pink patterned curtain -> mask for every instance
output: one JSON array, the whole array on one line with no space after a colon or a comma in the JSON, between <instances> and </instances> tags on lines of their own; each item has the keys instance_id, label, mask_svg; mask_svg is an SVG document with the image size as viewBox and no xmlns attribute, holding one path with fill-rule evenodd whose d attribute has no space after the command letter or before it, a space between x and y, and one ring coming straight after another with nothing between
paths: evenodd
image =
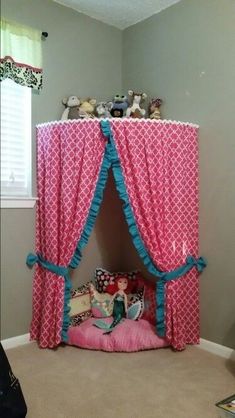
<instances>
[{"instance_id":1,"label":"pink patterned curtain","mask_svg":"<svg viewBox=\"0 0 235 418\"><path fill-rule=\"evenodd\" d=\"M36 227L36 253L48 262L56 266L67 268L74 254L77 243L81 237L93 197L105 150L105 141L100 129L99 122L95 120L90 122L84 121L76 122L72 121L48 123L37 127L37 163L38 197ZM61 342L64 310L65 278L43 267L38 263L35 268L33 287L33 315L30 334L32 339L36 339L41 347L54 347Z\"/></svg>"},{"instance_id":2,"label":"pink patterned curtain","mask_svg":"<svg viewBox=\"0 0 235 418\"><path fill-rule=\"evenodd\" d=\"M164 121L154 122L147 120L130 120L120 121L111 121L111 127L119 158L130 203L140 235L149 254L154 264L162 271L171 271L185 264L188 254L198 258L198 154L197 127L190 124ZM194 266L187 274L179 279L171 281L166 284L166 336L170 344L175 348L179 350L184 348L186 343L194 344L199 342L199 295L198 272Z\"/></svg>"}]
</instances>

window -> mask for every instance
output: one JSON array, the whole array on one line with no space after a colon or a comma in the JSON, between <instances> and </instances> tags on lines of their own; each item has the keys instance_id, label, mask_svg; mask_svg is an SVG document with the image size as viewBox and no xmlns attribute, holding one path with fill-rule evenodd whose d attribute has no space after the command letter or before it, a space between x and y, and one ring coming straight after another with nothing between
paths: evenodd
<instances>
[{"instance_id":1,"label":"window","mask_svg":"<svg viewBox=\"0 0 235 418\"><path fill-rule=\"evenodd\" d=\"M17 84L9 79L7 79L1 82L1 197L10 198L27 198L31 197L31 89Z\"/></svg>"}]
</instances>

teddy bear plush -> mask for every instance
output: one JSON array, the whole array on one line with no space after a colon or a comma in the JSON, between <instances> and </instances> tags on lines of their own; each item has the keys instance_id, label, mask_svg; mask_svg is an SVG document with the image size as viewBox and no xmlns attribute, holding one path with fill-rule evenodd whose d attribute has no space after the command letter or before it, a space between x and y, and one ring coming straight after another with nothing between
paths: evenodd
<instances>
[{"instance_id":1,"label":"teddy bear plush","mask_svg":"<svg viewBox=\"0 0 235 418\"><path fill-rule=\"evenodd\" d=\"M69 96L68 98L64 98L62 101L62 103L65 107L65 108L62 115L61 120L74 119L78 119L79 117L79 108L81 101L79 97L75 96Z\"/></svg>"},{"instance_id":2,"label":"teddy bear plush","mask_svg":"<svg viewBox=\"0 0 235 418\"><path fill-rule=\"evenodd\" d=\"M112 107L111 112L112 117L122 117L125 115L128 104L127 98L125 95L121 95L117 94L114 98L112 103Z\"/></svg>"},{"instance_id":3,"label":"teddy bear plush","mask_svg":"<svg viewBox=\"0 0 235 418\"><path fill-rule=\"evenodd\" d=\"M128 94L131 98L131 105L127 108L126 115L127 117L140 118L144 117L146 112L145 109L141 108L140 105L147 97L148 96L144 93L137 93L129 89Z\"/></svg>"},{"instance_id":4,"label":"teddy bear plush","mask_svg":"<svg viewBox=\"0 0 235 418\"><path fill-rule=\"evenodd\" d=\"M149 117L152 119L159 119L161 118L160 107L162 103L162 100L159 98L152 98L149 104Z\"/></svg>"},{"instance_id":5,"label":"teddy bear plush","mask_svg":"<svg viewBox=\"0 0 235 418\"><path fill-rule=\"evenodd\" d=\"M87 98L86 100L82 100L79 109L79 117L82 118L94 118L95 116L95 111L96 99Z\"/></svg>"}]
</instances>

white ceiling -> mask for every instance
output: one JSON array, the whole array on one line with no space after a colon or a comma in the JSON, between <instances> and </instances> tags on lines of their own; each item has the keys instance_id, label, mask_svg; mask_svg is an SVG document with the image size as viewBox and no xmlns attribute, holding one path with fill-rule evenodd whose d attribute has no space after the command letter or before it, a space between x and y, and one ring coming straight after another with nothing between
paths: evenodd
<instances>
[{"instance_id":1,"label":"white ceiling","mask_svg":"<svg viewBox=\"0 0 235 418\"><path fill-rule=\"evenodd\" d=\"M54 1L96 19L120 29L124 29L153 15L182 0L52 0Z\"/></svg>"}]
</instances>

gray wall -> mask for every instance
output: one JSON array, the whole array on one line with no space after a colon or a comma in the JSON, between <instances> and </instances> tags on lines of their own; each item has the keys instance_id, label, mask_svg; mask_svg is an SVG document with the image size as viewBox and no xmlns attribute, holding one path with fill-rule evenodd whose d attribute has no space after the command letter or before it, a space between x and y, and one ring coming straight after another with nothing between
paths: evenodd
<instances>
[{"instance_id":1,"label":"gray wall","mask_svg":"<svg viewBox=\"0 0 235 418\"><path fill-rule=\"evenodd\" d=\"M169 119L195 122L200 125L199 139L200 143L200 253L208 259L208 266L200 279L201 309L201 337L214 342L235 348L235 274L234 270L235 242L235 157L234 113L235 81L234 77L235 61L235 0L183 0L183 1L144 21L125 30L123 40L123 86L125 91L131 88L145 91L150 97L159 96L165 101L162 110L163 117ZM128 253L127 247L124 253ZM131 264L135 264L134 258Z\"/></svg>"},{"instance_id":2,"label":"gray wall","mask_svg":"<svg viewBox=\"0 0 235 418\"><path fill-rule=\"evenodd\" d=\"M49 1L41 0L2 0L2 16L48 31L50 36L43 44L45 79L43 92L33 96L33 126L39 122L60 118L62 111L61 98L70 94L77 94L81 96L94 95L99 99L111 97L123 87L123 93L130 88L146 91L150 97L157 95L164 99L162 114L166 118L200 123L200 253L208 258L208 266L200 279L201 297L201 336L206 339L235 348L235 277L232 261L235 252L234 177L235 157L232 118L234 111L234 69L235 65L234 50L234 0L184 0L157 15L122 32ZM2 210L2 223L1 240L2 244L1 299L2 328L1 339L27 333L31 314L31 287L32 273L24 265L25 254L33 249L34 231L34 210ZM103 204L92 236L84 252L84 256L75 278L75 282L84 282L91 276L95 267L101 265L111 269L143 267L132 245L114 188L112 177L110 177ZM123 252L119 252L121 242Z\"/></svg>"},{"instance_id":3,"label":"gray wall","mask_svg":"<svg viewBox=\"0 0 235 418\"><path fill-rule=\"evenodd\" d=\"M112 98L116 92L121 92L122 82L121 66L122 50L122 32L110 26L104 24L50 1L44 0L2 0L1 9L1 16L49 32L49 37L43 42L44 74L44 87L40 94L33 94L32 103L32 124L34 133L35 124L60 118L64 109L61 103L62 98L72 94L82 97L92 96L99 100ZM34 223L35 213L34 209L2 209L1 214L1 339L28 333L31 313L32 272L25 266L25 259L28 252L34 250ZM120 203L117 197L113 192L113 184L111 176L97 223L83 257L82 263L73 278L75 284L84 282L91 278L95 268L101 265L111 269L117 269L119 264L119 243L121 226L121 218L117 213L120 209ZM35 181L35 142L33 137L33 176ZM106 221L106 228L101 227Z\"/></svg>"}]
</instances>

